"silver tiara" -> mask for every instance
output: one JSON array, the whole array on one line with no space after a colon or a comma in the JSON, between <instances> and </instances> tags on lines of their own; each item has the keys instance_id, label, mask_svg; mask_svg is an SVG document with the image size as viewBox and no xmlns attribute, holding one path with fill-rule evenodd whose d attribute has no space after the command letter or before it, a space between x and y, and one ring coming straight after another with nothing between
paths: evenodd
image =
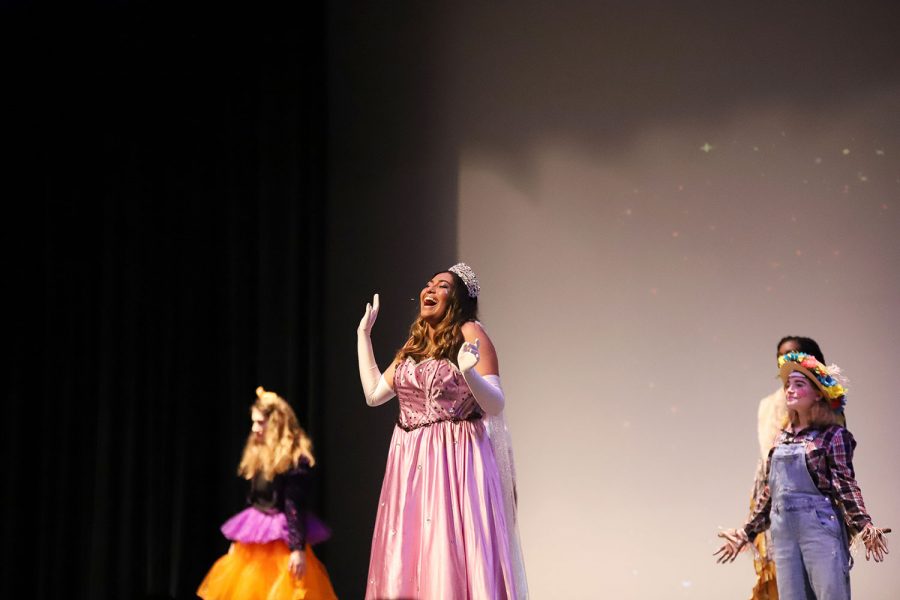
<instances>
[{"instance_id":1,"label":"silver tiara","mask_svg":"<svg viewBox=\"0 0 900 600\"><path fill-rule=\"evenodd\" d=\"M460 277L466 286L470 298L478 298L480 291L480 285L476 275L468 264L460 262L449 268L448 271L453 273Z\"/></svg>"}]
</instances>

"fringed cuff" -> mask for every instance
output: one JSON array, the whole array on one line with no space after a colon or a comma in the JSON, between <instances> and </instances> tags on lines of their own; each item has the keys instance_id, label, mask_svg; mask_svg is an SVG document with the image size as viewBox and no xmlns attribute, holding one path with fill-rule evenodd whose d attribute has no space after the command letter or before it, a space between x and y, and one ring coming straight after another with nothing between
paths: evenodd
<instances>
[{"instance_id":1,"label":"fringed cuff","mask_svg":"<svg viewBox=\"0 0 900 600\"><path fill-rule=\"evenodd\" d=\"M853 536L850 545L851 551L854 555L861 550L872 550L876 548L887 548L887 539L885 534L890 532L891 528L880 528L873 525L865 527Z\"/></svg>"}]
</instances>

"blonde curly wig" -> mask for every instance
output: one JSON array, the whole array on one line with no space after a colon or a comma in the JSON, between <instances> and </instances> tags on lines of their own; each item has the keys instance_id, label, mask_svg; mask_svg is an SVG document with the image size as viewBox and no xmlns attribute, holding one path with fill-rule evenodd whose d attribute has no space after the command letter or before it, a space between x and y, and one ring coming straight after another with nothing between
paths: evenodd
<instances>
[{"instance_id":1,"label":"blonde curly wig","mask_svg":"<svg viewBox=\"0 0 900 600\"><path fill-rule=\"evenodd\" d=\"M262 387L256 389L257 399L249 411L258 410L266 419L266 424L263 443L256 442L256 437L252 432L248 437L237 473L248 481L259 473L268 480L297 466L302 458L306 458L310 466L316 464L312 452L312 442L301 426L291 406L282 398L273 392L267 391Z\"/></svg>"}]
</instances>

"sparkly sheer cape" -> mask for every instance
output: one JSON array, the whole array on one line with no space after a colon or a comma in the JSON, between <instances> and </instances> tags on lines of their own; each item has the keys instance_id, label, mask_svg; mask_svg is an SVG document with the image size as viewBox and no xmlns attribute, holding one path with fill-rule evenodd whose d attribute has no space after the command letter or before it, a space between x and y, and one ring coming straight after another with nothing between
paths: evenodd
<instances>
[{"instance_id":1,"label":"sparkly sheer cape","mask_svg":"<svg viewBox=\"0 0 900 600\"><path fill-rule=\"evenodd\" d=\"M521 600L528 597L527 580L518 527L518 513L516 479L512 443L503 411L499 415L485 417L485 425L494 453L503 494L511 566L514 574L517 595Z\"/></svg>"}]
</instances>

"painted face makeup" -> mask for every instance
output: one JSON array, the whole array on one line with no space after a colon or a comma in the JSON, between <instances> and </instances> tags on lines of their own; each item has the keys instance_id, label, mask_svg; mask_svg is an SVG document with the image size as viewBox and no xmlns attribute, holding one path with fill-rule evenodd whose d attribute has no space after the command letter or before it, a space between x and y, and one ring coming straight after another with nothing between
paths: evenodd
<instances>
[{"instance_id":1,"label":"painted face makeup","mask_svg":"<svg viewBox=\"0 0 900 600\"><path fill-rule=\"evenodd\" d=\"M786 402L788 408L799 412L804 412L810 410L815 403L822 398L822 393L804 374L797 372L792 372L788 377L784 387Z\"/></svg>"}]
</instances>

